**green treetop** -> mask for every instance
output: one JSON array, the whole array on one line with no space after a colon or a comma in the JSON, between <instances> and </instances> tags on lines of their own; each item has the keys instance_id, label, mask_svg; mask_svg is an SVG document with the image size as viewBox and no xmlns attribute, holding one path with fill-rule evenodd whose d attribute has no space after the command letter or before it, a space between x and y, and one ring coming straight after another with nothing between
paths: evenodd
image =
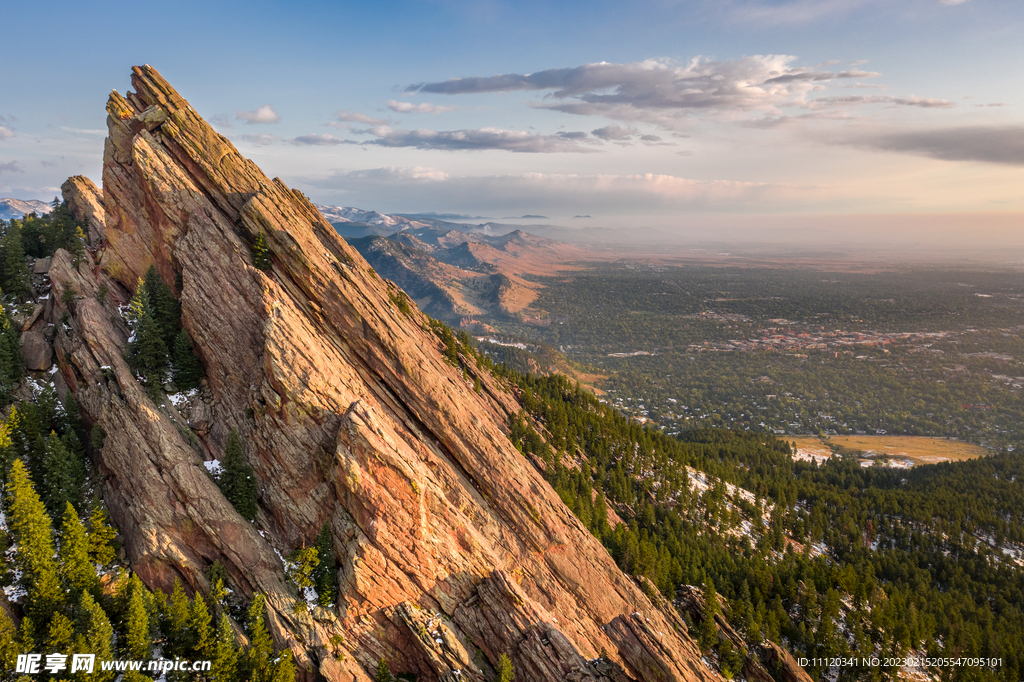
<instances>
[{"instance_id":1,"label":"green treetop","mask_svg":"<svg viewBox=\"0 0 1024 682\"><path fill-rule=\"evenodd\" d=\"M218 482L226 498L243 517L250 521L254 520L257 512L257 488L255 476L252 468L247 462L241 441L236 431L232 430L229 435L222 464L223 469Z\"/></svg>"}]
</instances>

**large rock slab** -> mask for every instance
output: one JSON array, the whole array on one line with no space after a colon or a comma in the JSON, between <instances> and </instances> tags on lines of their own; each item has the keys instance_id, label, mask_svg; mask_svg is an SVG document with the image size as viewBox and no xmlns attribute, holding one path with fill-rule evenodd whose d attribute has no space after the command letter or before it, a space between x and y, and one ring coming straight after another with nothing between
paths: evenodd
<instances>
[{"instance_id":1,"label":"large rock slab","mask_svg":"<svg viewBox=\"0 0 1024 682\"><path fill-rule=\"evenodd\" d=\"M133 93L110 95L103 172L104 242L98 268L73 268L67 253L59 250L50 268L54 304L47 315L71 314L72 324L58 330L57 349L66 381L90 420L108 433L98 463L110 512L123 534L128 561L148 585L168 590L177 576L192 590L209 590L205 572L215 560L224 566L237 593L267 595L268 626L278 646L291 646L304 679L356 680L387 656L393 671L414 672L427 682L457 678L476 649L492 668L504 652L530 682L581 680L713 680L691 639L625 574L504 434L508 417L520 409L517 401L470 361L452 368L419 311L404 313L388 303L399 290L379 277L300 193L265 175L206 123L151 66L133 68ZM102 284L125 295L151 264L181 298L183 320L205 369L211 406L190 431L146 395L124 362L127 328L94 296ZM340 603L330 616L296 607L299 592L285 580L280 555L312 542L326 524L339 565ZM239 432L261 489L255 526L238 515L202 469L203 453L218 456L232 430ZM437 638L422 638L417 608L445 619ZM272 266L265 272L252 267L251 245L263 233ZM62 303L67 286L80 295L70 310ZM608 667L587 666L604 649Z\"/></svg>"}]
</instances>

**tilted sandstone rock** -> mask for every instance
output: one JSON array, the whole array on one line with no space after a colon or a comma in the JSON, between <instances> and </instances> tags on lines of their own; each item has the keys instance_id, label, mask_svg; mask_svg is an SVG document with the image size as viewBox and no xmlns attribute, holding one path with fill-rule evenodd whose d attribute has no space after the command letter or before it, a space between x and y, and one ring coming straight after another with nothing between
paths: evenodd
<instances>
[{"instance_id":1,"label":"tilted sandstone rock","mask_svg":"<svg viewBox=\"0 0 1024 682\"><path fill-rule=\"evenodd\" d=\"M108 433L98 460L107 506L123 534L128 561L149 586L169 589L176 576L193 590L209 590L204 570L221 561L240 594L266 593L270 627L278 646L291 646L304 679L367 680L365 672L386 656L393 670L416 673L421 680L484 680L502 653L509 653L523 681L711 680L691 639L631 581L505 436L503 424L519 405L487 375L468 363L469 378L447 363L418 310L407 315L390 303L398 289L378 277L301 194L267 177L203 120L153 68L133 68L133 94L111 93L103 172L103 239L96 268L89 257L76 266L62 250L53 259L51 322L67 310L72 320L58 331L57 352L63 377L90 419ZM149 398L122 359L128 332L112 303L95 298L102 285L123 303L151 263L181 297L183 326L192 336L205 369L210 403L191 413L204 427L197 433ZM339 567L339 607L331 613L296 608L297 590L285 580L280 555L312 542L322 525L329 524ZM259 514L254 525L237 514L205 472L200 460L221 454L230 429L239 432L260 484ZM266 273L251 266L250 245L263 232L273 265ZM72 286L79 297L65 305L62 291ZM70 198L83 192L79 183L65 186ZM609 660L592 662L603 649Z\"/></svg>"},{"instance_id":2,"label":"tilted sandstone rock","mask_svg":"<svg viewBox=\"0 0 1024 682\"><path fill-rule=\"evenodd\" d=\"M83 176L72 176L62 184L61 188L63 197L76 220L86 224L90 243L95 243L103 238L105 229L105 213L102 203L102 195L91 180Z\"/></svg>"}]
</instances>

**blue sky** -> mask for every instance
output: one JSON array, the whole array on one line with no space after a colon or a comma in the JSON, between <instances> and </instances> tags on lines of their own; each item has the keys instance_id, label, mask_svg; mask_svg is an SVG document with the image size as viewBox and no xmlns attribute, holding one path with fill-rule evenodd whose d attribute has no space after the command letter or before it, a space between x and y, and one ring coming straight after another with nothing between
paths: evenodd
<instances>
[{"instance_id":1,"label":"blue sky","mask_svg":"<svg viewBox=\"0 0 1024 682\"><path fill-rule=\"evenodd\" d=\"M436 0L370 3L124 3L7 3L3 11L7 31L0 73L0 196L49 199L66 176L81 173L100 182L107 93L128 88L131 64L151 63L217 128L266 170L320 202L393 212L436 211L499 217L537 213L561 222L583 213L602 225L646 225L682 230L734 220L750 229L777 224L785 216L943 216L945 229L967 233L981 225L1012 226L1024 210L1024 4L1016 0L671 0L571 3Z\"/></svg>"}]
</instances>

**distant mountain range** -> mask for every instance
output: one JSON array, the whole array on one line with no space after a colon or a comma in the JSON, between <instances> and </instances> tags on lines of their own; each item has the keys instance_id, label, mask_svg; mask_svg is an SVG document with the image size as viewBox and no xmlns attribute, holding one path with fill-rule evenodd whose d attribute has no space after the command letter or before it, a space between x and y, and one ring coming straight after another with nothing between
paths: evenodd
<instances>
[{"instance_id":1,"label":"distant mountain range","mask_svg":"<svg viewBox=\"0 0 1024 682\"><path fill-rule=\"evenodd\" d=\"M551 274L560 264L580 258L585 253L578 247L554 241L518 230L499 235L489 235L479 231L468 232L430 225L419 227L407 227L386 237L375 234L348 240L379 273L402 287L426 313L455 323L463 318L481 316L485 318L504 317L522 311L535 299L540 287L537 283L524 278L523 274Z\"/></svg>"},{"instance_id":2,"label":"distant mountain range","mask_svg":"<svg viewBox=\"0 0 1024 682\"><path fill-rule=\"evenodd\" d=\"M52 210L50 205L45 202L34 200L23 200L12 198L0 198L0 219L7 220L14 218L21 218L25 215L34 212L38 214L44 214L48 213Z\"/></svg>"}]
</instances>

